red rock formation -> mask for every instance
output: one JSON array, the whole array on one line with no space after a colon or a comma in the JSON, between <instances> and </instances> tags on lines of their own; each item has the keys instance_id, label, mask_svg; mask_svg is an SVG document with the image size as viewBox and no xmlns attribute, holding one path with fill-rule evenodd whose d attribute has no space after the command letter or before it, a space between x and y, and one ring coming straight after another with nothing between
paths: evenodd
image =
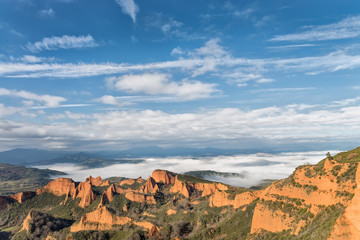
<instances>
[{"instance_id":1,"label":"red rock formation","mask_svg":"<svg viewBox=\"0 0 360 240\"><path fill-rule=\"evenodd\" d=\"M156 200L155 200L154 196L144 195L139 193L133 192L129 192L125 194L125 198L126 198L131 201L142 203L146 203L145 202L149 204L156 204Z\"/></svg>"},{"instance_id":2,"label":"red rock formation","mask_svg":"<svg viewBox=\"0 0 360 240\"><path fill-rule=\"evenodd\" d=\"M159 231L158 226L157 228L154 224L153 227L149 230L148 235L150 237L158 237L159 235Z\"/></svg>"},{"instance_id":3,"label":"red rock formation","mask_svg":"<svg viewBox=\"0 0 360 240\"><path fill-rule=\"evenodd\" d=\"M172 193L177 193L177 192L181 194L186 198L189 199L190 197L190 192L188 188L186 183L178 180L178 176L176 175L174 182L174 184L170 189L169 191Z\"/></svg>"},{"instance_id":4,"label":"red rock formation","mask_svg":"<svg viewBox=\"0 0 360 240\"><path fill-rule=\"evenodd\" d=\"M354 188L360 181L360 173L357 172L356 181L348 180L338 182L336 177L347 171L351 165L347 163L340 163L332 162L326 158L323 168L318 167L322 165L312 166L302 166L296 169L292 176L283 180L275 182L265 189L259 194L260 200L271 201L276 202L279 197L284 201L287 199L298 199L303 204L311 206L310 211L314 214L318 213L321 206L326 206L333 205L340 203L347 207L345 212L338 220L332 234L332 239L347 239L343 236L350 236L348 239L360 239L360 209L360 196ZM251 232L257 232L263 229L274 232L278 232L283 230L292 229L292 234L297 234L306 223L301 220L298 226L290 225L293 219L287 214L281 213L281 209L274 211L267 208L264 204L258 203L254 211ZM338 195L337 192L347 192L349 196ZM350 201L349 195L355 193L354 198Z\"/></svg>"},{"instance_id":5,"label":"red rock formation","mask_svg":"<svg viewBox=\"0 0 360 240\"><path fill-rule=\"evenodd\" d=\"M120 225L124 225L132 221L131 220L131 219L127 217L123 217L117 216L109 212L106 207L102 207L100 208L87 214L80 219L80 222L74 224L70 227L70 231L72 232L76 232L86 230L98 230L96 231L110 230L114 228L114 226Z\"/></svg>"},{"instance_id":6,"label":"red rock formation","mask_svg":"<svg viewBox=\"0 0 360 240\"><path fill-rule=\"evenodd\" d=\"M30 222L32 218L32 211L30 210L26 218L24 219L23 224L23 225L20 231L24 230L28 233L30 233L31 227Z\"/></svg>"},{"instance_id":7,"label":"red rock formation","mask_svg":"<svg viewBox=\"0 0 360 240\"><path fill-rule=\"evenodd\" d=\"M360 168L359 164L356 173L356 181L357 185L354 196L345 211L338 219L335 225L330 238L329 239L333 240L340 239L349 240L356 239L360 239Z\"/></svg>"},{"instance_id":8,"label":"red rock formation","mask_svg":"<svg viewBox=\"0 0 360 240\"><path fill-rule=\"evenodd\" d=\"M144 185L141 186L139 192L146 194L153 193L155 193L160 190L159 189L157 184L155 180L151 177L149 177Z\"/></svg>"},{"instance_id":9,"label":"red rock formation","mask_svg":"<svg viewBox=\"0 0 360 240\"><path fill-rule=\"evenodd\" d=\"M102 182L100 186L109 186L110 185L110 181L108 180L106 180Z\"/></svg>"},{"instance_id":10,"label":"red rock formation","mask_svg":"<svg viewBox=\"0 0 360 240\"><path fill-rule=\"evenodd\" d=\"M96 197L93 191L92 192L92 187L89 181L85 181L84 183L80 183L76 189L76 198L80 198L81 199L79 205L79 206L83 208L88 206L94 201Z\"/></svg>"},{"instance_id":11,"label":"red rock formation","mask_svg":"<svg viewBox=\"0 0 360 240\"><path fill-rule=\"evenodd\" d=\"M177 213L177 211L172 209L170 209L166 212L168 216L169 215L172 215Z\"/></svg>"},{"instance_id":12,"label":"red rock formation","mask_svg":"<svg viewBox=\"0 0 360 240\"><path fill-rule=\"evenodd\" d=\"M165 185L169 185L175 182L175 174L171 172L165 170L161 170L157 169L158 170L154 170L152 174L152 178L157 182L161 182L165 184Z\"/></svg>"},{"instance_id":13,"label":"red rock formation","mask_svg":"<svg viewBox=\"0 0 360 240\"><path fill-rule=\"evenodd\" d=\"M195 183L194 185L193 183L193 188L197 190L202 191L202 195L203 197L208 196L212 194L217 190L223 190L221 191L228 190L228 187L225 185L221 183Z\"/></svg>"},{"instance_id":14,"label":"red rock formation","mask_svg":"<svg viewBox=\"0 0 360 240\"><path fill-rule=\"evenodd\" d=\"M57 196L63 196L61 195L71 196L75 196L75 184L73 180L68 178L59 178L50 182L44 187L37 190L36 194L40 194L44 192L48 192L53 194Z\"/></svg>"},{"instance_id":15,"label":"red rock formation","mask_svg":"<svg viewBox=\"0 0 360 240\"><path fill-rule=\"evenodd\" d=\"M272 232L281 232L282 230L286 230L291 228L290 226L291 222L293 219L287 214L286 214L279 210L274 211L267 208L268 207L260 203L255 207L254 212L251 228L251 233L254 233L259 232L263 229Z\"/></svg>"},{"instance_id":16,"label":"red rock formation","mask_svg":"<svg viewBox=\"0 0 360 240\"><path fill-rule=\"evenodd\" d=\"M258 196L260 192L261 191L255 192L244 192L236 195L234 199L229 199L230 194L226 192L222 191L216 190L214 194L210 196L209 200L209 204L211 207L215 207L232 206L236 209L249 204L255 200Z\"/></svg>"},{"instance_id":17,"label":"red rock formation","mask_svg":"<svg viewBox=\"0 0 360 240\"><path fill-rule=\"evenodd\" d=\"M23 203L23 201L33 198L36 194L35 192L22 192L12 195L9 196L9 197L20 203Z\"/></svg>"},{"instance_id":18,"label":"red rock formation","mask_svg":"<svg viewBox=\"0 0 360 240\"><path fill-rule=\"evenodd\" d=\"M89 185L96 186L100 186L103 182L100 176L99 176L95 178L94 178L90 175L85 181L85 182L89 182L91 184Z\"/></svg>"},{"instance_id":19,"label":"red rock formation","mask_svg":"<svg viewBox=\"0 0 360 240\"><path fill-rule=\"evenodd\" d=\"M113 184L111 184L103 194L102 194L100 202L98 207L102 207L103 206L107 203L111 202L113 200L114 196L117 192L118 191L116 186Z\"/></svg>"},{"instance_id":20,"label":"red rock formation","mask_svg":"<svg viewBox=\"0 0 360 240\"><path fill-rule=\"evenodd\" d=\"M146 230L150 230L155 227L158 229L156 230L159 230L155 225L149 222L145 221L133 221L133 225L134 224L143 228Z\"/></svg>"}]
</instances>

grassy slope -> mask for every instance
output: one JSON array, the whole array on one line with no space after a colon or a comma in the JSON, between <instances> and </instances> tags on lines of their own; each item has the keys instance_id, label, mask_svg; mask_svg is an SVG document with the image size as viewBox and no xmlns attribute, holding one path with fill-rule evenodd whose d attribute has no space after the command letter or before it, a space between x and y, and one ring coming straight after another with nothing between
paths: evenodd
<instances>
[{"instance_id":1,"label":"grassy slope","mask_svg":"<svg viewBox=\"0 0 360 240\"><path fill-rule=\"evenodd\" d=\"M35 168L26 168L26 167L0 163L0 195L8 195L24 191L34 191L39 188L47 184L51 179L49 177L59 175L64 175L66 174L61 172L45 169L44 170Z\"/></svg>"}]
</instances>

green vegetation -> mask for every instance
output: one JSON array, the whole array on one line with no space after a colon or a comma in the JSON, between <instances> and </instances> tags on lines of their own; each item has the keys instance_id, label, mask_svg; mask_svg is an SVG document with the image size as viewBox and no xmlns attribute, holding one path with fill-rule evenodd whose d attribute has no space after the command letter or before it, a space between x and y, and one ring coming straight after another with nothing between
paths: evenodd
<instances>
[{"instance_id":1,"label":"green vegetation","mask_svg":"<svg viewBox=\"0 0 360 240\"><path fill-rule=\"evenodd\" d=\"M337 176L337 183L345 182L351 180L351 181L355 181L356 176L356 172L358 164L359 163L350 163L347 170L339 176Z\"/></svg>"},{"instance_id":2,"label":"green vegetation","mask_svg":"<svg viewBox=\"0 0 360 240\"><path fill-rule=\"evenodd\" d=\"M333 157L337 162L344 163L355 162L359 162L360 160L360 147L359 147L352 150L346 152L342 152L337 154Z\"/></svg>"},{"instance_id":3,"label":"green vegetation","mask_svg":"<svg viewBox=\"0 0 360 240\"><path fill-rule=\"evenodd\" d=\"M176 175L178 176L178 180L183 182L196 183L214 183L211 181L200 178L194 176L188 175L178 174L180 175Z\"/></svg>"},{"instance_id":4,"label":"green vegetation","mask_svg":"<svg viewBox=\"0 0 360 240\"><path fill-rule=\"evenodd\" d=\"M229 187L229 189L224 191L228 193L229 193L228 199L233 200L235 199L236 195L244 192L249 192L253 191L253 190L245 188L235 187Z\"/></svg>"},{"instance_id":5,"label":"green vegetation","mask_svg":"<svg viewBox=\"0 0 360 240\"><path fill-rule=\"evenodd\" d=\"M0 195L9 195L25 191L35 191L39 188L44 186L50 181L51 181L50 177L58 175L65 175L65 173L57 171L46 169L28 168L21 166L12 165L3 163L0 163Z\"/></svg>"}]
</instances>

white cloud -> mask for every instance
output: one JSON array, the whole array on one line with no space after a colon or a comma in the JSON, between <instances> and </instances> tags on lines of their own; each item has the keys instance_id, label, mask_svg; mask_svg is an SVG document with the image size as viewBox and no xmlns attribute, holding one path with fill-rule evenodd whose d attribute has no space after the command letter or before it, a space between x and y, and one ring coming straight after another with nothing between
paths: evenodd
<instances>
[{"instance_id":1,"label":"white cloud","mask_svg":"<svg viewBox=\"0 0 360 240\"><path fill-rule=\"evenodd\" d=\"M45 17L54 17L55 15L55 11L51 8L47 9L45 9L40 11L40 16Z\"/></svg>"},{"instance_id":2,"label":"white cloud","mask_svg":"<svg viewBox=\"0 0 360 240\"><path fill-rule=\"evenodd\" d=\"M324 25L314 26L310 26L306 27L308 30L297 33L281 35L278 35L270 39L270 41L318 41L331 40L352 38L356 37L360 35L360 16L351 16L353 17L348 17L338 22L330 24Z\"/></svg>"},{"instance_id":3,"label":"white cloud","mask_svg":"<svg viewBox=\"0 0 360 240\"><path fill-rule=\"evenodd\" d=\"M244 154L232 156L198 157L194 158L190 157L143 158L144 162L137 164L118 164L103 168L82 169L81 167L70 164L57 164L37 167L44 169L48 168L68 173L66 177L70 177L76 181L84 181L89 175L96 176L100 176L104 178L115 176L121 176L131 178L136 178L140 176L145 179L150 176L153 170L158 169L164 169L178 173L183 173L188 171L209 170L224 172L240 173L242 177L237 177L217 178L212 180L226 183L234 186L249 187L254 186L264 179L280 179L288 177L294 171L297 166L307 164L315 164L324 158L326 151L318 151L316 152L291 152L276 154ZM332 153L339 151L328 151Z\"/></svg>"},{"instance_id":4,"label":"white cloud","mask_svg":"<svg viewBox=\"0 0 360 240\"><path fill-rule=\"evenodd\" d=\"M177 113L168 113L163 111L145 110L139 111L133 110L113 111L91 114L67 112L63 115L56 116L52 119L62 119L61 123L53 121L39 123L35 122L0 120L0 136L15 144L26 140L27 144L40 145L48 139L60 139L69 146L83 146L84 149L94 144L99 148L103 148L110 142L117 145L137 143L142 145L147 143L202 146L218 146L222 144L233 146L251 147L255 144L263 146L284 145L288 144L295 145L301 143L315 143L319 145L331 141L345 141L354 142L359 141L360 121L360 108L357 101L346 100L346 105L337 103L330 105L290 105L281 107L277 106L247 110L235 108L213 109L202 109L193 112Z\"/></svg>"},{"instance_id":5,"label":"white cloud","mask_svg":"<svg viewBox=\"0 0 360 240\"><path fill-rule=\"evenodd\" d=\"M0 88L0 96L4 96L17 97L41 103L48 107L56 107L60 106L60 103L66 101L66 99L62 97L49 95L48 94L44 95L39 95L26 91L20 90L22 91L3 89L5 88Z\"/></svg>"},{"instance_id":6,"label":"white cloud","mask_svg":"<svg viewBox=\"0 0 360 240\"><path fill-rule=\"evenodd\" d=\"M134 23L136 22L136 15L139 11L139 7L138 6L134 1L135 0L115 0L115 1L122 9L123 13L129 15Z\"/></svg>"},{"instance_id":7,"label":"white cloud","mask_svg":"<svg viewBox=\"0 0 360 240\"><path fill-rule=\"evenodd\" d=\"M128 106L133 104L130 102L124 101L126 102L122 101L124 102L117 100L119 99L115 97L110 95L105 95L100 98L96 99L97 102L100 102L104 104L120 106Z\"/></svg>"},{"instance_id":8,"label":"white cloud","mask_svg":"<svg viewBox=\"0 0 360 240\"><path fill-rule=\"evenodd\" d=\"M203 83L199 81L182 80L181 82L170 81L170 75L158 73L154 73L150 74L144 73L146 74L132 75L124 75L120 77L112 77L106 79L108 86L117 90L121 91L125 91L131 93L142 93L152 95L172 95L178 97L182 100L191 100L210 97L214 93L218 91L215 87L215 84Z\"/></svg>"},{"instance_id":9,"label":"white cloud","mask_svg":"<svg viewBox=\"0 0 360 240\"><path fill-rule=\"evenodd\" d=\"M75 36L63 35L65 36L57 37L54 36L49 38L44 38L40 41L33 43L28 43L26 47L27 47L27 49L33 52L37 52L47 50L69 49L74 48L82 48L95 47L99 45L93 38L91 35L83 36L84 35L79 36Z\"/></svg>"},{"instance_id":10,"label":"white cloud","mask_svg":"<svg viewBox=\"0 0 360 240\"><path fill-rule=\"evenodd\" d=\"M177 48L172 49L171 54L171 56L179 55L183 55L184 53L184 51L179 47L175 47Z\"/></svg>"}]
</instances>

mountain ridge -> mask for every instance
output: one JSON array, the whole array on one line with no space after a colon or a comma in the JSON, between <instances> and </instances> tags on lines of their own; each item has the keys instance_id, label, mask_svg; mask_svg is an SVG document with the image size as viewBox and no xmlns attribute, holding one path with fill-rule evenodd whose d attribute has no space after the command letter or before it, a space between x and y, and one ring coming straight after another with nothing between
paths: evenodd
<instances>
[{"instance_id":1,"label":"mountain ridge","mask_svg":"<svg viewBox=\"0 0 360 240\"><path fill-rule=\"evenodd\" d=\"M358 239L360 235L359 227L360 215L356 213L360 206L360 172L359 167L360 148L328 157L313 165L308 164L300 166L287 178L275 181L264 189L256 190L235 187L225 184L163 170L154 170L147 180L140 178L134 179L114 178L114 182L89 176L84 182L75 182L67 178L56 179L44 187L37 190L36 194L20 201L14 196L0 197L0 219L7 219L0 224L1 229L12 227L11 234L13 239L26 239L30 236L51 239L97 239L100 235L104 239ZM29 212L34 209L54 220L55 230L38 230L48 228L34 222L40 222L32 218ZM63 219L73 222L70 226L61 225ZM60 220L56 226L56 219ZM13 214L9 215L10 210Z\"/></svg>"}]
</instances>

